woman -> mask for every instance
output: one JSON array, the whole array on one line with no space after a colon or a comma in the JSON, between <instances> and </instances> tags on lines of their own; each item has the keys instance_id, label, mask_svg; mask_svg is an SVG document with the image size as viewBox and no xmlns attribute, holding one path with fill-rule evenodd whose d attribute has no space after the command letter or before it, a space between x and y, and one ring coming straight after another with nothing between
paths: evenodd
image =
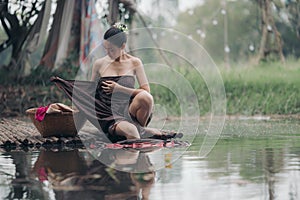
<instances>
[{"instance_id":1,"label":"woman","mask_svg":"<svg viewBox=\"0 0 300 200\"><path fill-rule=\"evenodd\" d=\"M124 136L128 139L141 139L141 134L146 131L141 127L145 127L149 123L151 116L153 105L153 99L150 93L150 89L143 65L140 59L125 52L125 49L127 38L125 31L126 25L118 24L105 31L103 45L107 53L105 57L96 60L93 66L91 81L95 81L99 79L95 97L103 103L99 110L105 111L98 116L99 118L100 125L104 132L108 132L110 136ZM139 85L138 89L134 89L135 83L135 78ZM157 129L154 134L161 134ZM153 133L155 129L151 129Z\"/></svg>"},{"instance_id":2,"label":"woman","mask_svg":"<svg viewBox=\"0 0 300 200\"><path fill-rule=\"evenodd\" d=\"M91 81L72 81L64 80L58 77L52 77L51 81L64 91L74 104L85 116L89 121L104 132L112 142L127 139L137 139L150 137L157 139L167 139L175 137L181 137L181 135L176 133L164 134L159 130L151 128L146 128L151 119L153 104L153 98L150 93L150 89L143 65L140 59L125 52L127 37L125 31L126 25L118 24L105 31L103 45L108 55L96 60L93 65ZM137 80L139 87L135 89L135 81Z\"/></svg>"}]
</instances>

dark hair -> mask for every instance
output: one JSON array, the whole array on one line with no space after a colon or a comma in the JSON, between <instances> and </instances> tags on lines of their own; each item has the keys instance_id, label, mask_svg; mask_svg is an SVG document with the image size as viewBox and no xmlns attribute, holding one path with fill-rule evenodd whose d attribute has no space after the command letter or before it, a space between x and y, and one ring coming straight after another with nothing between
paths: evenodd
<instances>
[{"instance_id":1,"label":"dark hair","mask_svg":"<svg viewBox=\"0 0 300 200\"><path fill-rule=\"evenodd\" d=\"M107 30L104 35L104 40L106 40L120 48L123 44L127 42L127 37L125 32L124 32L120 29L116 27L113 26Z\"/></svg>"}]
</instances>

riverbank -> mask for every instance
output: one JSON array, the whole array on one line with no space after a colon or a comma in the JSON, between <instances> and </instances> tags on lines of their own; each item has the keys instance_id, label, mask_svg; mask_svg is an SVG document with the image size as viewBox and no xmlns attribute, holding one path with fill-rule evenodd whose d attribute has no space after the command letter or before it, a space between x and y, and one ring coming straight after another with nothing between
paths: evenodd
<instances>
[{"instance_id":1,"label":"riverbank","mask_svg":"<svg viewBox=\"0 0 300 200\"><path fill-rule=\"evenodd\" d=\"M296 116L300 115L300 66L294 65L282 66L279 62L271 64L253 67L233 67L230 69L220 69L223 80L226 94L226 100L227 104L226 112L228 116ZM41 106L56 102L60 102L71 105L71 101L67 99L64 93L50 82L42 85L18 84L14 84L0 85L0 117L10 117L23 116L28 108ZM211 112L211 98L206 85L200 74L191 69L180 68L178 70L189 83L197 96L197 99L201 116L204 116ZM169 88L151 84L151 91L157 104L162 105L169 116L180 116L181 114L179 101ZM179 89L179 91L184 91L185 88ZM170 77L163 76L169 80ZM175 85L176 80L173 80Z\"/></svg>"},{"instance_id":2,"label":"riverbank","mask_svg":"<svg viewBox=\"0 0 300 200\"><path fill-rule=\"evenodd\" d=\"M226 90L227 100L227 114L234 114L238 113L248 115L253 115L257 114L262 115L291 115L300 114L300 68L298 62L293 65L288 65L284 66L280 63L270 63L267 65L262 64L261 66L253 67L236 68L231 70L224 70L222 73Z\"/></svg>"},{"instance_id":3,"label":"riverbank","mask_svg":"<svg viewBox=\"0 0 300 200\"><path fill-rule=\"evenodd\" d=\"M220 73L223 80L226 96L226 111L227 115L263 116L276 115L300 115L300 81L299 77L300 73L300 69L299 62L296 61L289 64L283 65L280 63L274 63L262 64L259 66L232 66L231 69L220 68ZM186 79L191 85L197 96L199 108L201 115L211 112L211 97L206 85L205 81L201 75L194 69L183 68L178 68L178 70ZM156 103L164 105L169 112L175 115L180 115L180 108L174 94L166 88L158 86L155 86L153 90L154 97L158 97ZM183 87L181 91L184 91Z\"/></svg>"}]
</instances>

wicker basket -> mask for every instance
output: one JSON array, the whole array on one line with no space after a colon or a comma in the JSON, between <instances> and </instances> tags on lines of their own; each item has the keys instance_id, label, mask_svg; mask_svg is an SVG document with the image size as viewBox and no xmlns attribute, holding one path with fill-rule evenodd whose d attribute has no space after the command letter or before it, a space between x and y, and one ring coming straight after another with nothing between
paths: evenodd
<instances>
[{"instance_id":1,"label":"wicker basket","mask_svg":"<svg viewBox=\"0 0 300 200\"><path fill-rule=\"evenodd\" d=\"M40 133L43 137L57 136L58 137L65 136L69 136L73 137L77 135L79 130L80 130L86 121L86 119L82 116L80 112L68 112L56 113L46 114L43 121L40 122L35 119L35 115L37 108L32 108L27 110L26 111L27 116L28 115L35 126Z\"/></svg>"}]
</instances>

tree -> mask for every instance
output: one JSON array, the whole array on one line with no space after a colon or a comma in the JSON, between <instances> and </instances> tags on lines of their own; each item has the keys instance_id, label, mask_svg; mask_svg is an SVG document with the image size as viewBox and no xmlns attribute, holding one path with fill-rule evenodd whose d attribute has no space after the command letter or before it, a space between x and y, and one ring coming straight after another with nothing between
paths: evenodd
<instances>
[{"instance_id":1,"label":"tree","mask_svg":"<svg viewBox=\"0 0 300 200\"><path fill-rule=\"evenodd\" d=\"M132 18L136 11L136 0L106 0L108 1L109 9L107 20L110 25L112 25L119 21L123 18L123 20L128 22L130 23L132 22Z\"/></svg>"},{"instance_id":2,"label":"tree","mask_svg":"<svg viewBox=\"0 0 300 200\"><path fill-rule=\"evenodd\" d=\"M278 1L274 1L274 4L278 10L278 11L284 13L282 14L288 17L288 23L287 23L290 27L296 34L299 40L300 40L300 0L285 0L284 2L280 1L276 0Z\"/></svg>"},{"instance_id":3,"label":"tree","mask_svg":"<svg viewBox=\"0 0 300 200\"><path fill-rule=\"evenodd\" d=\"M300 23L299 17L295 14L291 17L293 13L297 13L294 5L293 11L289 11L287 16L287 11L282 15L277 7L278 0L251 0L239 1L227 0L226 7L222 4L223 0L206 0L202 5L180 14L178 19L177 28L201 43L216 61L224 61L224 54L227 50L230 61L242 61L254 57L257 62L274 59L284 62L286 54L291 54L295 55L295 48L290 48L283 45L289 45L282 39L290 37L290 31L282 31L282 27L287 27L289 23L282 16L286 16L294 19L293 24Z\"/></svg>"},{"instance_id":4,"label":"tree","mask_svg":"<svg viewBox=\"0 0 300 200\"><path fill-rule=\"evenodd\" d=\"M81 58L83 47L83 42L91 42L89 41L83 41L83 38L89 40L91 36L89 30L85 30L91 27L91 15L90 10L94 10L95 6L94 3L98 0L77 0L73 1L65 0L16 0L12 1L4 0L0 2L0 20L5 36L5 41L0 42L0 53L8 48L12 50L10 62L7 66L0 66L0 70L10 79L14 79L18 80L25 75L24 71L30 71L33 67L39 70L52 71L58 69L64 62L70 54L79 54L76 56ZM131 25L132 17L136 10L136 4L135 0L106 0L109 5L109 10L103 12L107 13L106 18L111 25L118 21L123 20ZM40 62L35 63L38 66L31 66L29 62L31 54L37 49L37 38L40 42L43 37L43 46L38 50L42 52ZM50 13L54 4L56 8L53 15ZM75 65L79 65L79 60L72 61ZM97 19L94 15L92 18ZM52 16L52 24L50 20ZM6 75L8 72L10 75ZM44 32L42 33L41 28Z\"/></svg>"},{"instance_id":5,"label":"tree","mask_svg":"<svg viewBox=\"0 0 300 200\"><path fill-rule=\"evenodd\" d=\"M270 0L257 0L261 13L261 36L260 47L257 59L257 63L268 58L267 57L273 54L278 55L281 61L282 62L286 61L285 60L282 49L282 42L281 35L277 29L272 11L272 6L275 4Z\"/></svg>"},{"instance_id":6,"label":"tree","mask_svg":"<svg viewBox=\"0 0 300 200\"><path fill-rule=\"evenodd\" d=\"M257 53L257 48L259 42L258 35L259 35L257 19L257 5L250 1L228 1L225 10L221 0L208 0L202 5L198 6L179 15L176 27L178 30L190 36L204 47L216 62L224 62L225 54L228 54L230 61L238 62L247 60ZM227 31L225 28L225 17L227 17ZM227 35L227 43L226 40L226 33Z\"/></svg>"},{"instance_id":7,"label":"tree","mask_svg":"<svg viewBox=\"0 0 300 200\"><path fill-rule=\"evenodd\" d=\"M0 8L0 18L1 24L6 35L7 35L7 39L0 44L0 53L10 46L12 46L11 60L9 66L7 66L11 71L18 70L18 74L22 74L24 67L23 62L25 57L24 50L30 43L34 36L33 32L36 27L40 25L41 19L41 15L44 10L45 0L20 0L14 1L2 0Z\"/></svg>"}]
</instances>

